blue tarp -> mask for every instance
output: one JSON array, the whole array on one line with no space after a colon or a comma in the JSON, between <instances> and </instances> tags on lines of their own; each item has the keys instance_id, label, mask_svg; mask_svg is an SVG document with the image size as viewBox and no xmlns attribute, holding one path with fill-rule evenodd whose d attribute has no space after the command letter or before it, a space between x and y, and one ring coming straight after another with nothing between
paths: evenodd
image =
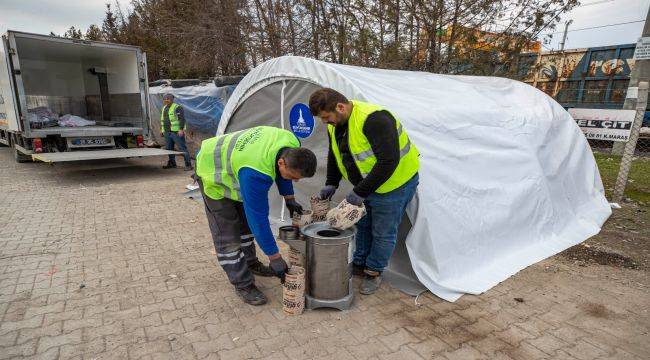
<instances>
[{"instance_id":1,"label":"blue tarp","mask_svg":"<svg viewBox=\"0 0 650 360\"><path fill-rule=\"evenodd\" d=\"M155 130L154 134L159 134L160 120L160 115L162 107L162 96L166 93L172 93L175 97L175 102L183 106L186 121L188 125L188 130L196 133L200 133L205 136L214 136L224 107L233 91L236 86L232 85L221 87L217 87L212 83L205 83L207 84L178 88L174 88L170 86L158 86L149 88L150 96L150 106L152 125Z\"/></svg>"}]
</instances>

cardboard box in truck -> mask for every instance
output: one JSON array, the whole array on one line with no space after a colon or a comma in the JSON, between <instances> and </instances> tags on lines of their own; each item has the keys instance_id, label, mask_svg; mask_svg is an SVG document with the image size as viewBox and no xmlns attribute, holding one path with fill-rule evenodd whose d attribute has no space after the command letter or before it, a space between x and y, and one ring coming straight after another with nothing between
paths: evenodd
<instances>
[{"instance_id":1,"label":"cardboard box in truck","mask_svg":"<svg viewBox=\"0 0 650 360\"><path fill-rule=\"evenodd\" d=\"M177 152L144 147L144 140L149 137L150 128L148 101L148 84L145 53L138 47L118 44L63 38L12 31L8 31L3 37L0 46L0 144L12 147L17 162L36 160L46 162L55 162L113 158L169 155Z\"/></svg>"}]
</instances>

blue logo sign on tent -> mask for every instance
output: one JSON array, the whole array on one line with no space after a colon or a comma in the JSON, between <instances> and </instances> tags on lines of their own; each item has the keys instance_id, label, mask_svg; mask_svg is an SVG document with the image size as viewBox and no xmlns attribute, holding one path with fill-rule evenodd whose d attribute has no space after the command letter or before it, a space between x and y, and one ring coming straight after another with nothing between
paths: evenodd
<instances>
[{"instance_id":1,"label":"blue logo sign on tent","mask_svg":"<svg viewBox=\"0 0 650 360\"><path fill-rule=\"evenodd\" d=\"M289 123L292 131L297 137L301 138L305 138L309 137L312 133L314 129L314 119L307 105L302 103L296 103L291 109L289 117Z\"/></svg>"}]
</instances>

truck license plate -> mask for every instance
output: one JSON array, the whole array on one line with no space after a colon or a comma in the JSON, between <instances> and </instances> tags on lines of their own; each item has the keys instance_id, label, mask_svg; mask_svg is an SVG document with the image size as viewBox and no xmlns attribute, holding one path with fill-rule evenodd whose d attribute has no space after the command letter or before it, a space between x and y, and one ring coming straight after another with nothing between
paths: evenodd
<instances>
[{"instance_id":1,"label":"truck license plate","mask_svg":"<svg viewBox=\"0 0 650 360\"><path fill-rule=\"evenodd\" d=\"M108 145L112 144L112 138L106 137L100 137L96 138L78 138L72 139L71 144L75 146L97 146Z\"/></svg>"}]
</instances>

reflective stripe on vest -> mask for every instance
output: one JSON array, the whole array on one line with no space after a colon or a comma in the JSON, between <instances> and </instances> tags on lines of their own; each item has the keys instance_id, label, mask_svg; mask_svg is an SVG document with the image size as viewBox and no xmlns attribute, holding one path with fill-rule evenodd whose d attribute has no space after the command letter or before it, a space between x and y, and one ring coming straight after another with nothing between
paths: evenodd
<instances>
[{"instance_id":1,"label":"reflective stripe on vest","mask_svg":"<svg viewBox=\"0 0 650 360\"><path fill-rule=\"evenodd\" d=\"M239 132L232 133L225 156L226 166L224 170L222 165L222 151L223 143L226 138L226 135L218 139L214 152L214 161L215 169L214 182L217 184L221 184L225 185L224 193L224 197L236 200L241 199L241 195L239 183L236 177L234 176L232 168L232 154L238 138L244 131L237 131ZM225 169L225 173L229 178L230 186L226 185L224 179L224 171ZM232 197L235 192L236 198ZM222 171L217 171L218 169L222 169Z\"/></svg>"},{"instance_id":2,"label":"reflective stripe on vest","mask_svg":"<svg viewBox=\"0 0 650 360\"><path fill-rule=\"evenodd\" d=\"M367 176L373 168L377 161L376 157L368 140L363 132L363 127L369 115L377 111L386 110L379 106L359 101L352 100L353 109L347 124L348 147L356 165L362 177ZM400 160L397 167L393 173L375 192L380 193L387 193L401 186L413 177L419 169L419 153L417 149L411 142L400 121L392 114L396 122L396 130L398 138ZM343 164L341 154L336 141L336 130L334 125L328 125L328 129L330 140L330 145L336 160L337 165L343 177L349 180L347 172Z\"/></svg>"},{"instance_id":3,"label":"reflective stripe on vest","mask_svg":"<svg viewBox=\"0 0 650 360\"><path fill-rule=\"evenodd\" d=\"M370 149L365 151L358 154L352 154L356 161L362 162L371 157L374 157L374 152ZM405 146L399 151L400 159L404 157L410 150L411 144L410 139L407 138L407 142ZM398 137L402 135L403 128L400 122L397 131ZM369 173L363 173L362 171L362 175L366 175Z\"/></svg>"},{"instance_id":4,"label":"reflective stripe on vest","mask_svg":"<svg viewBox=\"0 0 650 360\"><path fill-rule=\"evenodd\" d=\"M177 116L176 115L176 109L179 105L175 103L171 103L168 108L167 110L170 123L170 131L179 131L180 129L180 124ZM164 130L164 112L163 110L161 113L161 131ZM163 105L163 109L164 111L164 106Z\"/></svg>"},{"instance_id":5,"label":"reflective stripe on vest","mask_svg":"<svg viewBox=\"0 0 650 360\"><path fill-rule=\"evenodd\" d=\"M196 168L196 173L201 179L205 195L215 200L227 198L237 201L242 200L238 175L239 168L247 167L266 175L275 180L276 176L276 160L278 152L283 148L299 148L300 143L294 134L289 131L269 126L259 126L204 140L197 155Z\"/></svg>"}]
</instances>

